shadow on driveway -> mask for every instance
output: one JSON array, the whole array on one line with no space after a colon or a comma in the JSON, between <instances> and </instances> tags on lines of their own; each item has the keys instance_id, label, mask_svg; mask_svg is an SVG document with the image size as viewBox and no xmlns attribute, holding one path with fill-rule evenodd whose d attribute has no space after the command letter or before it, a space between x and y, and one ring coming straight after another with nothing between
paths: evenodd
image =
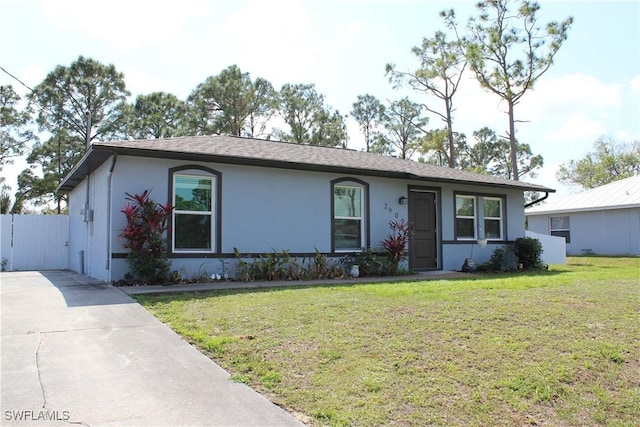
<instances>
[{"instance_id":1,"label":"shadow on driveway","mask_svg":"<svg viewBox=\"0 0 640 427\"><path fill-rule=\"evenodd\" d=\"M44 277L58 290L65 300L67 307L77 307L136 303L127 296L116 288L94 279L67 271L41 271L40 274Z\"/></svg>"},{"instance_id":2,"label":"shadow on driveway","mask_svg":"<svg viewBox=\"0 0 640 427\"><path fill-rule=\"evenodd\" d=\"M0 273L1 333L1 399L2 425L29 426L55 425L148 426L249 426L302 426L299 421L245 385L229 381L229 374L156 319L119 289L66 271Z\"/></svg>"}]
</instances>

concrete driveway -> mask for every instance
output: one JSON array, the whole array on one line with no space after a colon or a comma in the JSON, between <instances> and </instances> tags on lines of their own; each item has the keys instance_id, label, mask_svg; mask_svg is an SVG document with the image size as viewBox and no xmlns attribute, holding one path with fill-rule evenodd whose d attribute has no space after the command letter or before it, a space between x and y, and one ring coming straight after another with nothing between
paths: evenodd
<instances>
[{"instance_id":1,"label":"concrete driveway","mask_svg":"<svg viewBox=\"0 0 640 427\"><path fill-rule=\"evenodd\" d=\"M302 426L299 421L245 385L231 382L227 373L147 312L120 290L72 273L53 272L5 272L0 274L1 318L1 424L23 426L67 425L74 424L89 426L197 426Z\"/></svg>"}]
</instances>

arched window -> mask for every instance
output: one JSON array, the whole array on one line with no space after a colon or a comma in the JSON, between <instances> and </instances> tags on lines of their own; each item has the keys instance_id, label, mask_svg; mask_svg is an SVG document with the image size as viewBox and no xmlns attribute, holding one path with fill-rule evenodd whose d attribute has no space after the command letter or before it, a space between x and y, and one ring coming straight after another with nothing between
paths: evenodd
<instances>
[{"instance_id":1,"label":"arched window","mask_svg":"<svg viewBox=\"0 0 640 427\"><path fill-rule=\"evenodd\" d=\"M174 207L172 218L172 223L170 241L170 249L172 253L205 253L219 252L220 248L221 213L221 173L212 169L197 165L189 165L170 169L170 198Z\"/></svg>"},{"instance_id":2,"label":"arched window","mask_svg":"<svg viewBox=\"0 0 640 427\"><path fill-rule=\"evenodd\" d=\"M369 246L369 184L363 181L355 178L341 178L331 182L332 240L332 252L348 252L359 251Z\"/></svg>"}]
</instances>

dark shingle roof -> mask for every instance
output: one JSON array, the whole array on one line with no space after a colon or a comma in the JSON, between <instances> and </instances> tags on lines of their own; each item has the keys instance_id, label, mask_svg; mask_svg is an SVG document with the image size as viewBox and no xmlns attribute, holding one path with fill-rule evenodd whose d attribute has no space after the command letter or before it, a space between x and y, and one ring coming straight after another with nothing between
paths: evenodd
<instances>
[{"instance_id":1,"label":"dark shingle roof","mask_svg":"<svg viewBox=\"0 0 640 427\"><path fill-rule=\"evenodd\" d=\"M554 192L555 190L538 185L422 163L358 151L287 143L267 140L215 135L217 136L195 136L158 139L95 142L77 165L58 187L60 191L70 191L90 173L113 154L149 157L273 167L288 169L346 173L426 181L451 182L538 191Z\"/></svg>"}]
</instances>

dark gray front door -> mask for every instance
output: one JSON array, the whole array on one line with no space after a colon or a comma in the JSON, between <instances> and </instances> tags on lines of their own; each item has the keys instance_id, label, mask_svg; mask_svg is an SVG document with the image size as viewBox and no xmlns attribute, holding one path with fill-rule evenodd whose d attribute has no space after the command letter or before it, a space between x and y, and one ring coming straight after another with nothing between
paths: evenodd
<instances>
[{"instance_id":1,"label":"dark gray front door","mask_svg":"<svg viewBox=\"0 0 640 427\"><path fill-rule=\"evenodd\" d=\"M414 270L434 269L438 267L437 262L437 247L436 194L432 192L410 191L408 204L410 233L409 246L409 267Z\"/></svg>"}]
</instances>

